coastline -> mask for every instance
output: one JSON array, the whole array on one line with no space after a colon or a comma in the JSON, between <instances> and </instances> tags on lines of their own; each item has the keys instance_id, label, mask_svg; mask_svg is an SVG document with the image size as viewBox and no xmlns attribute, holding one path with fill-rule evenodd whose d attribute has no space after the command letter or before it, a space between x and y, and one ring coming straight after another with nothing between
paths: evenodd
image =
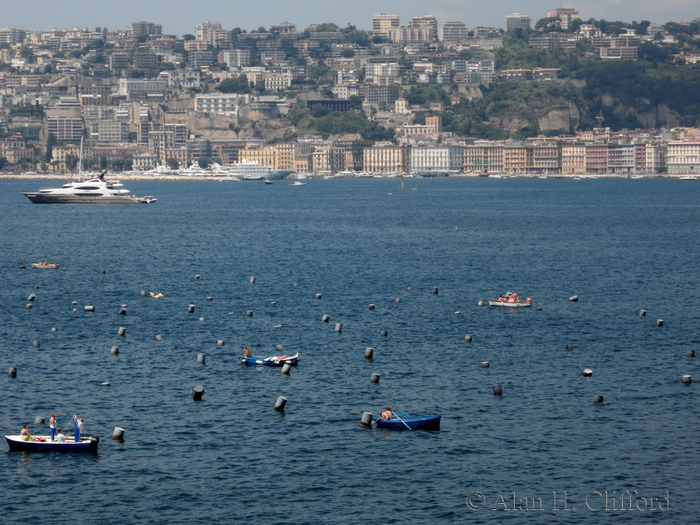
<instances>
[{"instance_id":1,"label":"coastline","mask_svg":"<svg viewBox=\"0 0 700 525\"><path fill-rule=\"evenodd\" d=\"M222 177L191 175L147 175L139 173L112 173L108 176L124 181L223 181ZM621 178L662 178L677 179L690 176L695 176L695 174L593 174L589 175L583 174L548 174L545 178L574 179ZM0 180L48 180L67 181L72 178L65 175L32 173L12 174L0 173ZM404 178L416 179L449 178L521 178L530 179L539 178L544 175L526 174L499 174L495 177L491 177L470 173L466 173L444 177L424 177L416 175L408 175ZM364 178L401 178L394 175L390 177L380 175L371 177L361 177ZM307 176L306 179L323 179L328 177L318 176ZM294 180L297 178L289 176L284 180ZM358 178L356 177L340 177L336 176L331 178Z\"/></svg>"}]
</instances>

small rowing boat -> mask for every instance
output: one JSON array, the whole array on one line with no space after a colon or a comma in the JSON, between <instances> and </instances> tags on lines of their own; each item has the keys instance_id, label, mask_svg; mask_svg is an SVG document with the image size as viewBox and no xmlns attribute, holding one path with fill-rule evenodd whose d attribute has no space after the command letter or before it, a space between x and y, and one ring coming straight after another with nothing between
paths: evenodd
<instances>
[{"instance_id":1,"label":"small rowing boat","mask_svg":"<svg viewBox=\"0 0 700 525\"><path fill-rule=\"evenodd\" d=\"M436 415L398 418L395 414L393 419L377 419L376 423L379 428L402 429L411 428L409 429L439 430L441 415Z\"/></svg>"},{"instance_id":2,"label":"small rowing boat","mask_svg":"<svg viewBox=\"0 0 700 525\"><path fill-rule=\"evenodd\" d=\"M48 261L44 261L46 262L32 263L32 267L34 268L47 269L58 269L60 266L60 264L54 261L53 263L49 263Z\"/></svg>"},{"instance_id":3,"label":"small rowing boat","mask_svg":"<svg viewBox=\"0 0 700 525\"><path fill-rule=\"evenodd\" d=\"M243 356L241 359L243 364L260 365L278 367L288 364L294 366L298 364L299 358L299 353L292 356L286 355L282 355L267 357L268 358L254 356L248 357Z\"/></svg>"},{"instance_id":4,"label":"small rowing boat","mask_svg":"<svg viewBox=\"0 0 700 525\"><path fill-rule=\"evenodd\" d=\"M532 301L518 301L496 300L489 300L489 305L491 306L506 307L513 308L532 307Z\"/></svg>"},{"instance_id":5,"label":"small rowing boat","mask_svg":"<svg viewBox=\"0 0 700 525\"><path fill-rule=\"evenodd\" d=\"M33 436L31 441L22 439L23 436L17 435L6 435L5 437L9 446L11 451L38 451L83 452L96 452L99 441L99 436L92 436L88 438L84 438L76 443L73 438L67 438L65 442L50 441L50 436Z\"/></svg>"}]
</instances>

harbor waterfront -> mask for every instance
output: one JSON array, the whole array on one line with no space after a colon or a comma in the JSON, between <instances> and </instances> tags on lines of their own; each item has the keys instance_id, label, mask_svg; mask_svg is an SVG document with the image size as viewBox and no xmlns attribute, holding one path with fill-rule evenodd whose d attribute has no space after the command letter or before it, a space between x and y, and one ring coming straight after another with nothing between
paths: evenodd
<instances>
[{"instance_id":1,"label":"harbor waterfront","mask_svg":"<svg viewBox=\"0 0 700 525\"><path fill-rule=\"evenodd\" d=\"M1 238L0 362L4 371L16 366L16 378L4 374L0 424L4 435L15 435L27 423L33 434L48 434L48 425L31 424L54 413L64 430L75 412L85 420L84 436L100 436L98 453L11 452L0 454L3 483L0 498L3 525L28 522L127 523L360 523L373 520L389 523L695 523L699 514L697 465L700 461L697 359L687 352L700 344L700 301L695 294L700 273L700 186L671 178L586 180L474 178L413 179L402 191L400 178L309 179L302 189L282 184L133 180L131 192L158 196L157 206L34 206L21 192L38 189L36 180L0 180ZM361 428L363 411L377 415L387 407L413 415L441 414L440 431ZM287 376L274 367L241 364L244 345L256 356L277 356L276 345L301 359ZM510 290L533 300L532 308L478 307ZM48 260L61 264L53 271L32 270L30 263ZM114 427L125 429L124 440L110 440ZM201 401L193 401L192 388L203 386ZM287 399L283 412L273 408L280 395Z\"/></svg>"}]
</instances>

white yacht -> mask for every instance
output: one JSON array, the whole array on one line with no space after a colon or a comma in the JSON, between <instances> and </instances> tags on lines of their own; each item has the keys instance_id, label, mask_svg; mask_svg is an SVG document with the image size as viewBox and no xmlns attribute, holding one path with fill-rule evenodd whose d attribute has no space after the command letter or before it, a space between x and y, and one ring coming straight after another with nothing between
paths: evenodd
<instances>
[{"instance_id":1,"label":"white yacht","mask_svg":"<svg viewBox=\"0 0 700 525\"><path fill-rule=\"evenodd\" d=\"M259 180L278 180L283 179L294 172L290 170L274 170L255 161L250 161L245 159L237 163L234 163L223 168L222 173L225 169L226 176L235 177L244 181Z\"/></svg>"},{"instance_id":2,"label":"white yacht","mask_svg":"<svg viewBox=\"0 0 700 525\"><path fill-rule=\"evenodd\" d=\"M118 181L109 181L104 178L105 172L89 180L78 182L68 182L59 188L41 189L35 192L22 192L32 203L66 204L119 204L142 203L153 203L157 200L151 196L144 198L137 198Z\"/></svg>"}]
</instances>

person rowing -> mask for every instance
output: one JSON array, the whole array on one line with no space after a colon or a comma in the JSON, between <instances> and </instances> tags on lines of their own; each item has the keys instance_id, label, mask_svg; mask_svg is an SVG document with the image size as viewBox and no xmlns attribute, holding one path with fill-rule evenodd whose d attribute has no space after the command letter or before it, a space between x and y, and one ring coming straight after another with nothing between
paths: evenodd
<instances>
[{"instance_id":1,"label":"person rowing","mask_svg":"<svg viewBox=\"0 0 700 525\"><path fill-rule=\"evenodd\" d=\"M391 408L386 406L386 410L380 413L380 415L378 419L385 420L389 420L393 418L393 414Z\"/></svg>"}]
</instances>

